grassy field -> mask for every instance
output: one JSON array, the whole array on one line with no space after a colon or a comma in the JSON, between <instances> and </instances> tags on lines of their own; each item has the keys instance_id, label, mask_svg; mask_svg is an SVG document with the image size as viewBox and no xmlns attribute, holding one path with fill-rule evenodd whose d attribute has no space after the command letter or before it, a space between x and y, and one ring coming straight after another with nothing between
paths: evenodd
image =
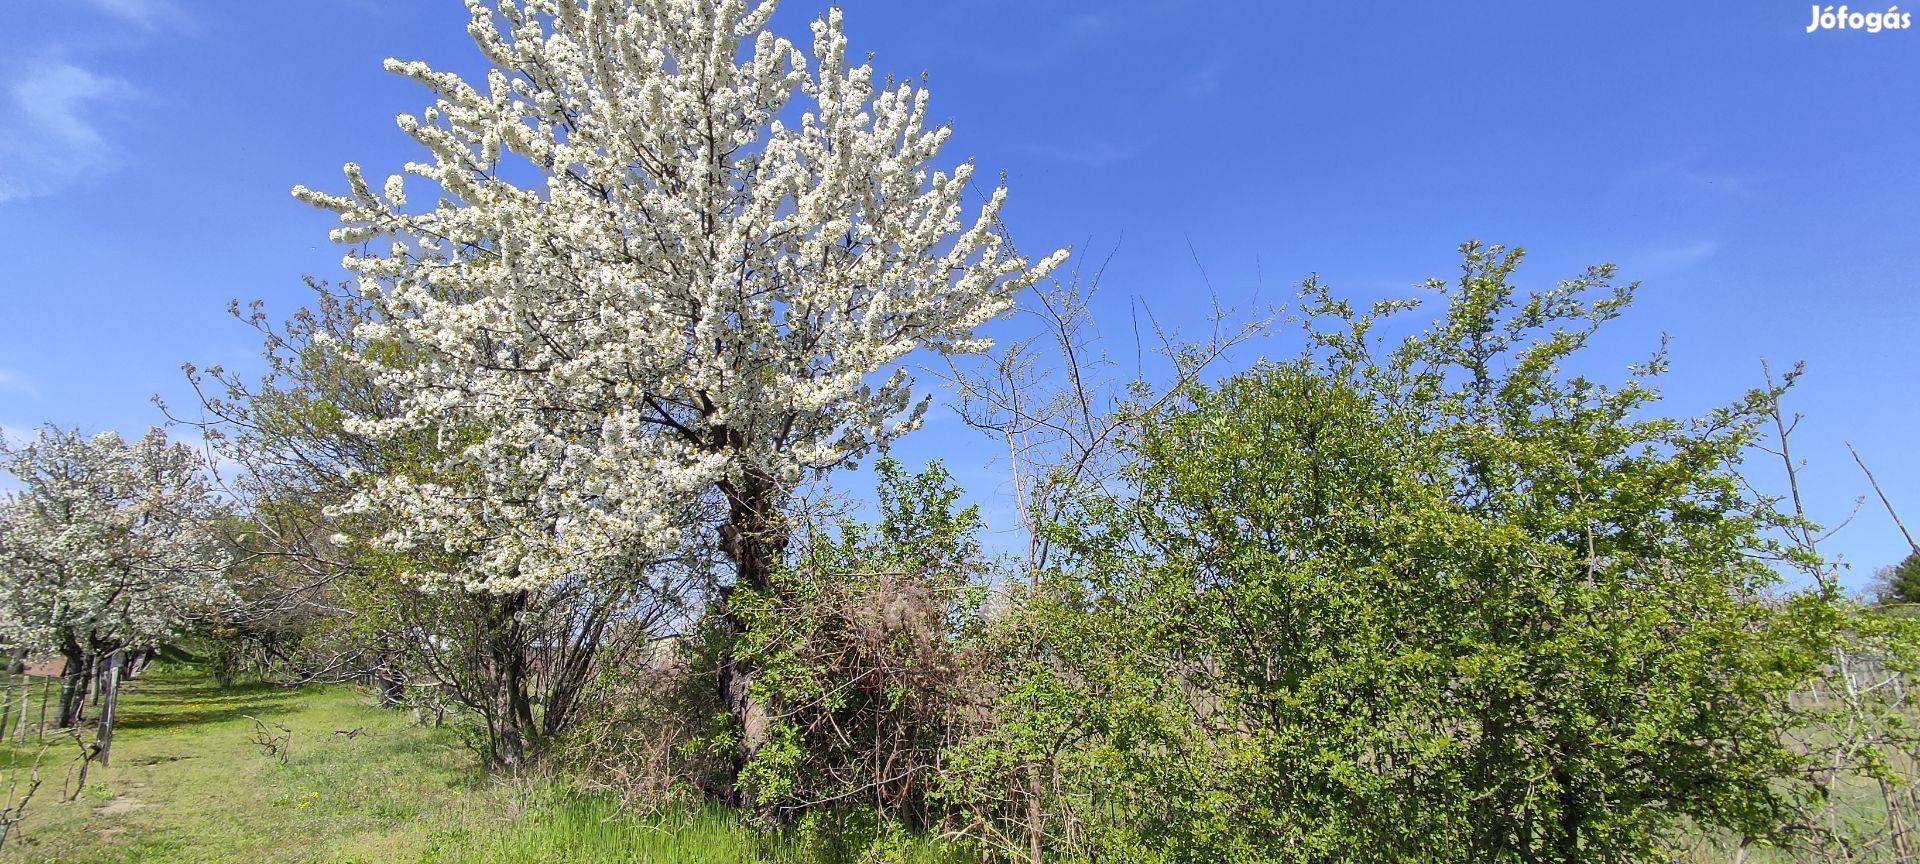
<instances>
[{"instance_id":1,"label":"grassy field","mask_svg":"<svg viewBox=\"0 0 1920 864\"><path fill-rule=\"evenodd\" d=\"M69 740L45 751L42 786L18 835L0 849L0 863L101 864L324 862L331 864L518 864L522 862L807 862L829 857L809 851L806 845L759 834L716 812L634 819L605 800L558 792L549 785L489 781L476 772L473 759L450 730L415 727L404 713L375 707L355 689L315 687L295 690L259 685L220 689L191 666L160 666L134 683L124 697L111 768L94 766L70 803L75 748ZM39 747L0 743L0 791L9 775L22 776ZM292 729L287 759L262 752L253 718ZM903 850L907 860L935 861L945 857L935 849L920 845Z\"/></svg>"},{"instance_id":2,"label":"grassy field","mask_svg":"<svg viewBox=\"0 0 1920 864\"><path fill-rule=\"evenodd\" d=\"M338 687L281 688L257 684L222 689L190 664L158 667L128 687L111 767L93 766L75 795L76 748L70 740L56 740L42 754L43 783L18 834L0 847L0 864L496 864L582 864L710 862L716 864L825 864L859 859L857 831L830 838L834 844L754 831L719 810L637 817L607 799L570 792L550 783L505 781L483 776L453 730L416 727L404 712L377 707L358 689ZM26 771L40 749L30 735L27 745L0 741L0 794ZM979 860L923 841L891 847L884 860L917 864ZM286 758L266 753L256 741L256 718L278 735L281 724L291 731ZM1703 843L1685 861L1729 861L1730 854ZM1761 851L1746 861L1786 861L1789 856ZM1882 820L1882 810L1854 817Z\"/></svg>"}]
</instances>

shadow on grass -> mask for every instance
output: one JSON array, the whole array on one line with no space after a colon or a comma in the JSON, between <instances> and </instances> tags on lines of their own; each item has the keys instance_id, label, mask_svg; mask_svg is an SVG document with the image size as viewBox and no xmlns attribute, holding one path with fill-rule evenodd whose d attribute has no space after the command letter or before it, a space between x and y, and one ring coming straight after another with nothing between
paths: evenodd
<instances>
[{"instance_id":1,"label":"shadow on grass","mask_svg":"<svg viewBox=\"0 0 1920 864\"><path fill-rule=\"evenodd\" d=\"M162 670L133 682L124 699L117 727L121 730L165 730L288 713L294 708L290 703L300 694L294 690L264 683L252 683L221 687L202 677L174 670Z\"/></svg>"}]
</instances>

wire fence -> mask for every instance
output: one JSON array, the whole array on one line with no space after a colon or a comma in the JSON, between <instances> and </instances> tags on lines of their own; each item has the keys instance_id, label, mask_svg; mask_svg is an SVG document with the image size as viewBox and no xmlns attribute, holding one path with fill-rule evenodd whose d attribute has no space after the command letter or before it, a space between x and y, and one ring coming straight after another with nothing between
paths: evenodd
<instances>
[{"instance_id":1,"label":"wire fence","mask_svg":"<svg viewBox=\"0 0 1920 864\"><path fill-rule=\"evenodd\" d=\"M0 698L4 698L4 704L0 704L0 741L23 743L30 741L44 741L58 720L60 678L56 675L36 675L26 671L14 672L8 671L0 682Z\"/></svg>"}]
</instances>

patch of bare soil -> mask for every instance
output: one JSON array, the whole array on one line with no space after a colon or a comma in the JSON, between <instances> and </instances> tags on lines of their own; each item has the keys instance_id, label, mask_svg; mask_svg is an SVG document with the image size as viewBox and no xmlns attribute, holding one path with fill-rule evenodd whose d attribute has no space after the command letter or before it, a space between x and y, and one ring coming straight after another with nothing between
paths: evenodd
<instances>
[{"instance_id":1,"label":"patch of bare soil","mask_svg":"<svg viewBox=\"0 0 1920 864\"><path fill-rule=\"evenodd\" d=\"M102 815L119 815L131 812L148 806L145 802L128 795L118 795L98 807L97 812Z\"/></svg>"}]
</instances>

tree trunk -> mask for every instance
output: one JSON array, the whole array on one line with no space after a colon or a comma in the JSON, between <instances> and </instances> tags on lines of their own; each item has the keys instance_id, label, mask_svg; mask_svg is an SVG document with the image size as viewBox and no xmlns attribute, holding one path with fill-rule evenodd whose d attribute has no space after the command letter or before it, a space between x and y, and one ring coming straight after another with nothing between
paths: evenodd
<instances>
[{"instance_id":1,"label":"tree trunk","mask_svg":"<svg viewBox=\"0 0 1920 864\"><path fill-rule=\"evenodd\" d=\"M381 707L397 707L404 701L404 685L399 679L384 668L375 671L373 675L376 693Z\"/></svg>"},{"instance_id":2,"label":"tree trunk","mask_svg":"<svg viewBox=\"0 0 1920 864\"><path fill-rule=\"evenodd\" d=\"M758 670L732 653L731 643L745 632L745 624L730 610L729 596L737 590L770 591L774 572L781 562L788 539L784 521L778 509L778 488L772 476L751 468L741 480L720 484L729 501L729 515L719 531L722 549L735 566L734 584L721 592L719 611L730 645L721 652L717 677L721 700L741 735L733 761L729 795L734 806L754 806L738 783L738 774L768 740L772 713L752 691Z\"/></svg>"},{"instance_id":3,"label":"tree trunk","mask_svg":"<svg viewBox=\"0 0 1920 864\"><path fill-rule=\"evenodd\" d=\"M537 754L539 742L529 694L528 647L518 616L526 607L527 597L523 592L502 596L492 608L486 636L491 681L485 682L493 694L489 730L494 740L490 744L495 768L515 774L528 765Z\"/></svg>"},{"instance_id":4,"label":"tree trunk","mask_svg":"<svg viewBox=\"0 0 1920 864\"><path fill-rule=\"evenodd\" d=\"M405 684L401 676L393 670L394 661L392 655L383 650L377 656L370 674L375 691L382 707L396 707L404 701Z\"/></svg>"},{"instance_id":5,"label":"tree trunk","mask_svg":"<svg viewBox=\"0 0 1920 864\"><path fill-rule=\"evenodd\" d=\"M500 710L505 705L499 705L493 716L488 718L489 746L489 769L510 775L518 772L526 760L526 745L514 725L511 710Z\"/></svg>"},{"instance_id":6,"label":"tree trunk","mask_svg":"<svg viewBox=\"0 0 1920 864\"><path fill-rule=\"evenodd\" d=\"M70 728L80 724L90 678L88 660L80 646L74 640L69 640L61 647L64 661L58 713L55 724L60 728Z\"/></svg>"},{"instance_id":7,"label":"tree trunk","mask_svg":"<svg viewBox=\"0 0 1920 864\"><path fill-rule=\"evenodd\" d=\"M1580 838L1586 820L1583 798L1575 787L1573 777L1563 768L1555 768L1554 779L1559 788L1560 805L1559 828L1553 861L1566 863L1583 861Z\"/></svg>"},{"instance_id":8,"label":"tree trunk","mask_svg":"<svg viewBox=\"0 0 1920 864\"><path fill-rule=\"evenodd\" d=\"M1029 856L1030 864L1043 864L1043 844L1045 832L1045 818L1039 765L1028 766L1028 824Z\"/></svg>"}]
</instances>

